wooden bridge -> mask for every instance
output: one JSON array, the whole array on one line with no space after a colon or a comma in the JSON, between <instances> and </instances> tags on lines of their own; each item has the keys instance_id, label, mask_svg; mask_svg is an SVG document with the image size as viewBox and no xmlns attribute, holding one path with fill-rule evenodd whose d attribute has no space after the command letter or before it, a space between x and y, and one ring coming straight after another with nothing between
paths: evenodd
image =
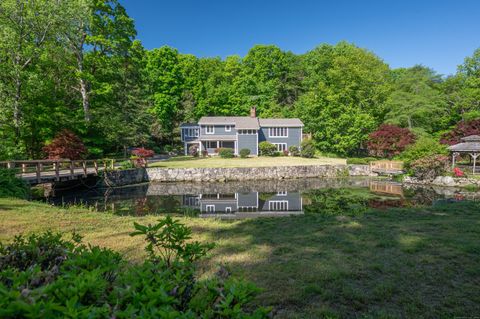
<instances>
[{"instance_id":1,"label":"wooden bridge","mask_svg":"<svg viewBox=\"0 0 480 319\"><path fill-rule=\"evenodd\" d=\"M77 160L60 159L56 160L36 160L14 161L6 161L0 162L0 167L2 167L15 170L17 177L21 178L31 185L78 179L85 178L89 176L98 176L100 172L115 168L116 164L116 160L112 159L98 160Z\"/></svg>"},{"instance_id":2,"label":"wooden bridge","mask_svg":"<svg viewBox=\"0 0 480 319\"><path fill-rule=\"evenodd\" d=\"M374 161L370 162L370 168L371 172L377 173L381 175L399 175L404 173L403 165L403 161L378 160L380 161Z\"/></svg>"}]
</instances>

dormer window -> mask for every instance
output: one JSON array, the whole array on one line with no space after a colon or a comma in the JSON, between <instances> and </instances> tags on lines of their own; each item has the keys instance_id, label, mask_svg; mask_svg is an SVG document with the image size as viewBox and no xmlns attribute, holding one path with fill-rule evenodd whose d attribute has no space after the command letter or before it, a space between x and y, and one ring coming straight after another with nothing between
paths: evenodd
<instances>
[{"instance_id":1,"label":"dormer window","mask_svg":"<svg viewBox=\"0 0 480 319\"><path fill-rule=\"evenodd\" d=\"M226 125L225 128L225 132L231 132L232 126L230 125Z\"/></svg>"},{"instance_id":2,"label":"dormer window","mask_svg":"<svg viewBox=\"0 0 480 319\"><path fill-rule=\"evenodd\" d=\"M214 131L214 126L212 125L207 125L205 128L206 135L207 134L214 134L215 130Z\"/></svg>"}]
</instances>

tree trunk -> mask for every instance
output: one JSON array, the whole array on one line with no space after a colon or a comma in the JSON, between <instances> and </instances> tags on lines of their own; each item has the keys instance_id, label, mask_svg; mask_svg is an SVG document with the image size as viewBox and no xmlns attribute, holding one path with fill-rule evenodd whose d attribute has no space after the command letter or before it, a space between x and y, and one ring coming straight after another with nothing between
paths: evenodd
<instances>
[{"instance_id":1,"label":"tree trunk","mask_svg":"<svg viewBox=\"0 0 480 319\"><path fill-rule=\"evenodd\" d=\"M82 98L82 103L84 114L84 118L87 123L91 121L90 112L90 106L89 99L88 84L84 79L80 78L80 90Z\"/></svg>"},{"instance_id":2,"label":"tree trunk","mask_svg":"<svg viewBox=\"0 0 480 319\"><path fill-rule=\"evenodd\" d=\"M19 73L15 80L15 93L13 109L13 120L15 136L15 144L18 144L20 137L20 126L21 108L20 104L21 94L21 88L22 84Z\"/></svg>"},{"instance_id":3,"label":"tree trunk","mask_svg":"<svg viewBox=\"0 0 480 319\"><path fill-rule=\"evenodd\" d=\"M409 115L407 121L408 119L408 128L411 129L412 129L412 121L410 116Z\"/></svg>"}]
</instances>

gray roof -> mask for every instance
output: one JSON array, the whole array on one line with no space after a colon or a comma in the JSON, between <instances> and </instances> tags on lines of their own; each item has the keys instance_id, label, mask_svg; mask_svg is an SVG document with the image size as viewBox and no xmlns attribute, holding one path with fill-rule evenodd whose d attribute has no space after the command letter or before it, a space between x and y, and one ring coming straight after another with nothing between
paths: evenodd
<instances>
[{"instance_id":1,"label":"gray roof","mask_svg":"<svg viewBox=\"0 0 480 319\"><path fill-rule=\"evenodd\" d=\"M448 149L453 152L480 152L480 136L478 135L473 135L462 138L462 142L451 146Z\"/></svg>"},{"instance_id":2,"label":"gray roof","mask_svg":"<svg viewBox=\"0 0 480 319\"><path fill-rule=\"evenodd\" d=\"M275 118L277 119L271 118L264 118L266 119L259 118L260 126L265 127L273 126L294 127L303 127L304 125L302 121L300 119L296 118Z\"/></svg>"},{"instance_id":3,"label":"gray roof","mask_svg":"<svg viewBox=\"0 0 480 319\"><path fill-rule=\"evenodd\" d=\"M261 127L277 126L290 127L302 127L304 126L301 120L297 118L291 118L275 119L271 118L265 119L260 118L244 117L213 117L205 116L199 120L198 124L203 125L235 125L236 129L257 129L257 130Z\"/></svg>"},{"instance_id":4,"label":"gray roof","mask_svg":"<svg viewBox=\"0 0 480 319\"><path fill-rule=\"evenodd\" d=\"M198 127L198 124L196 123L183 123L179 126L182 127Z\"/></svg>"},{"instance_id":5,"label":"gray roof","mask_svg":"<svg viewBox=\"0 0 480 319\"><path fill-rule=\"evenodd\" d=\"M199 120L198 124L203 125L226 125L224 124L231 125L235 125L236 129L259 129L259 124L257 118L247 117L212 117L204 116Z\"/></svg>"}]
</instances>

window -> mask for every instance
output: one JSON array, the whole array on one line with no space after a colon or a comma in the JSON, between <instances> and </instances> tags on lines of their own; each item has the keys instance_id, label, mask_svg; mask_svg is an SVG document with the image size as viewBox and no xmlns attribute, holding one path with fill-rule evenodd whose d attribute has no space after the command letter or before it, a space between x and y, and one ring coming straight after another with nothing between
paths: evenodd
<instances>
[{"instance_id":1,"label":"window","mask_svg":"<svg viewBox=\"0 0 480 319\"><path fill-rule=\"evenodd\" d=\"M288 192L287 194L287 191L280 191L282 192L277 192L277 196L287 196Z\"/></svg>"},{"instance_id":2,"label":"window","mask_svg":"<svg viewBox=\"0 0 480 319\"><path fill-rule=\"evenodd\" d=\"M282 201L269 201L269 210L272 211L288 211L288 201L284 200L280 200Z\"/></svg>"},{"instance_id":3,"label":"window","mask_svg":"<svg viewBox=\"0 0 480 319\"><path fill-rule=\"evenodd\" d=\"M204 128L206 129L206 134L214 134L214 126L212 125L208 125Z\"/></svg>"},{"instance_id":4,"label":"window","mask_svg":"<svg viewBox=\"0 0 480 319\"><path fill-rule=\"evenodd\" d=\"M226 125L225 128L225 132L231 132L232 126L230 125Z\"/></svg>"},{"instance_id":5,"label":"window","mask_svg":"<svg viewBox=\"0 0 480 319\"><path fill-rule=\"evenodd\" d=\"M226 213L231 213L232 209L231 207L226 207L225 210Z\"/></svg>"},{"instance_id":6,"label":"window","mask_svg":"<svg viewBox=\"0 0 480 319\"><path fill-rule=\"evenodd\" d=\"M277 151L280 152L282 152L286 150L287 150L287 144L285 143L272 143L277 147Z\"/></svg>"},{"instance_id":7,"label":"window","mask_svg":"<svg viewBox=\"0 0 480 319\"><path fill-rule=\"evenodd\" d=\"M215 205L206 205L206 212L210 213L214 213L215 211Z\"/></svg>"},{"instance_id":8,"label":"window","mask_svg":"<svg viewBox=\"0 0 480 319\"><path fill-rule=\"evenodd\" d=\"M288 128L286 127L273 127L269 128L269 137L288 137Z\"/></svg>"},{"instance_id":9,"label":"window","mask_svg":"<svg viewBox=\"0 0 480 319\"><path fill-rule=\"evenodd\" d=\"M257 134L257 130L251 129L247 129L249 130L239 130L238 133L242 135L253 135Z\"/></svg>"},{"instance_id":10,"label":"window","mask_svg":"<svg viewBox=\"0 0 480 319\"><path fill-rule=\"evenodd\" d=\"M217 148L217 142L215 141L206 141L206 148L208 149Z\"/></svg>"},{"instance_id":11,"label":"window","mask_svg":"<svg viewBox=\"0 0 480 319\"><path fill-rule=\"evenodd\" d=\"M198 137L199 135L199 129L197 128L188 128L184 129L184 136L187 137Z\"/></svg>"}]
</instances>

